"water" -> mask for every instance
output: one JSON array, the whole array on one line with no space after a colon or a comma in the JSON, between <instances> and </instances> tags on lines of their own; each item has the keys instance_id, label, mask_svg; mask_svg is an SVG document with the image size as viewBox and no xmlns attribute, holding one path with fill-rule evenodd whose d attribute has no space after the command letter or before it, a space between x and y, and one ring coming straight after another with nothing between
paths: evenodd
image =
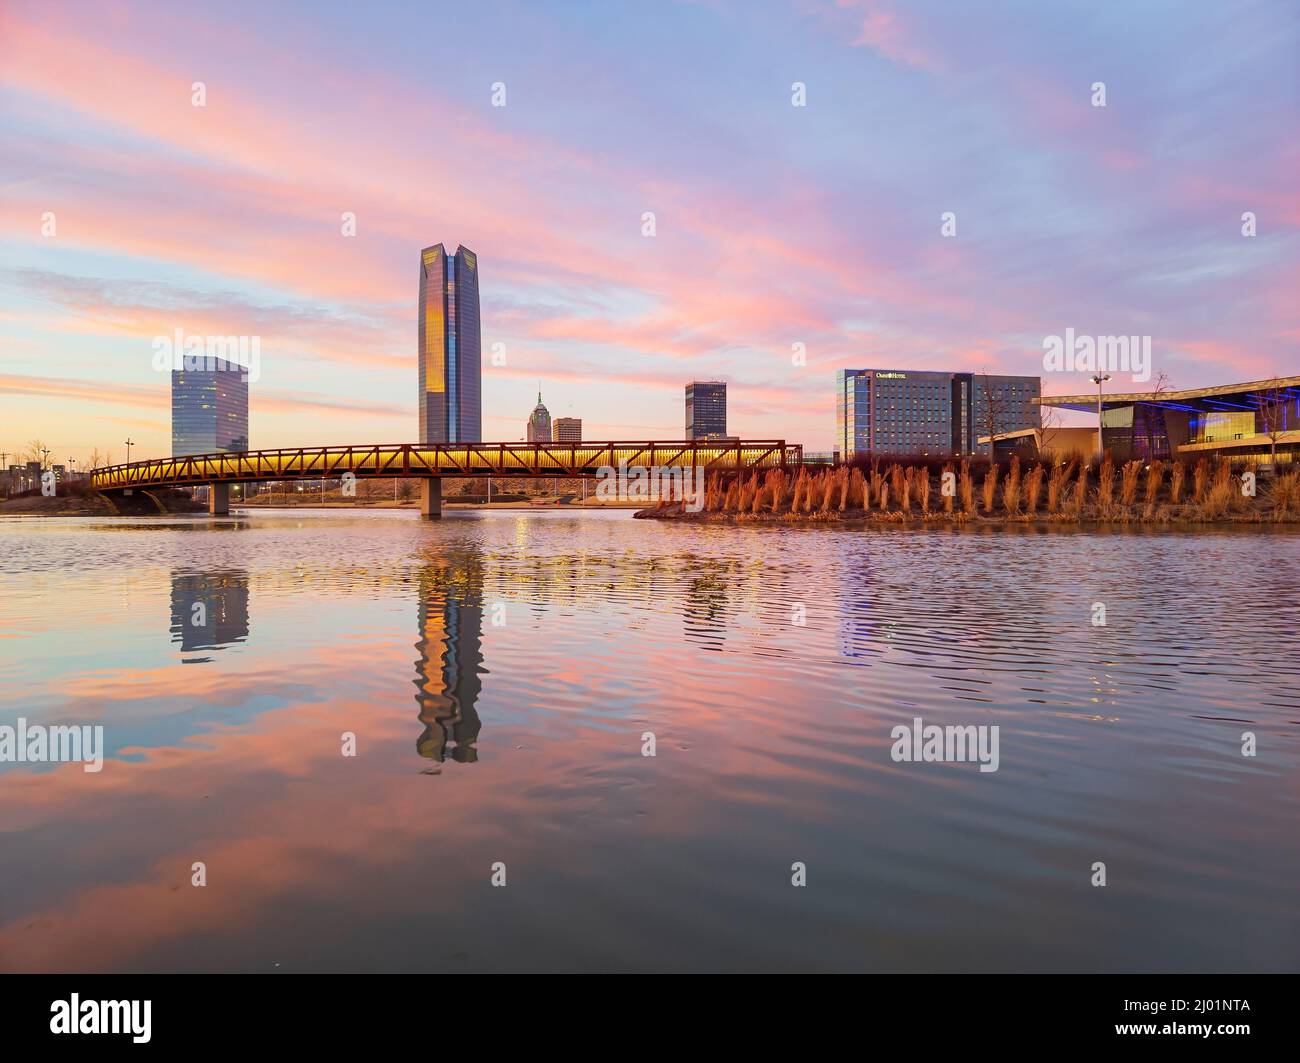
<instances>
[{"instance_id":1,"label":"water","mask_svg":"<svg viewBox=\"0 0 1300 1063\"><path fill-rule=\"evenodd\" d=\"M1294 970L1300 967L1300 784L1300 535L1280 530L1085 533L689 526L637 521L625 513L459 512L433 524L403 512L281 511L222 519L0 521L0 722L103 724L109 757L98 775L74 765L0 764L0 969L169 971L786 970L984 971ZM919 716L927 723L999 726L1000 767L892 761L890 728ZM1258 756L1242 756L1244 731L1256 734ZM794 862L806 865L807 886L791 886ZM207 886L191 885L194 862L206 865ZM344 732L356 735L356 757L341 755ZM653 732L657 756L642 756L643 732ZM1106 605L1106 627L1091 624L1095 602ZM1108 885L1090 885L1100 860Z\"/></svg>"}]
</instances>

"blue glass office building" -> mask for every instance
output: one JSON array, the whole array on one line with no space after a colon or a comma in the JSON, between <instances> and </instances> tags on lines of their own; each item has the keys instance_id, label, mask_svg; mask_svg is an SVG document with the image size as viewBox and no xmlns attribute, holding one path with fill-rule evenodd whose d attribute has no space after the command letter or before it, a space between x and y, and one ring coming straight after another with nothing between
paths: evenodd
<instances>
[{"instance_id":1,"label":"blue glass office building","mask_svg":"<svg viewBox=\"0 0 1300 1063\"><path fill-rule=\"evenodd\" d=\"M419 382L419 442L424 443L481 442L481 349L477 255L460 245L454 256L447 255L442 243L422 250L420 263L418 340Z\"/></svg>"},{"instance_id":2,"label":"blue glass office building","mask_svg":"<svg viewBox=\"0 0 1300 1063\"><path fill-rule=\"evenodd\" d=\"M1039 377L908 370L864 369L837 371L837 451L845 459L864 454L899 455L970 455L988 452L988 446L977 443L980 436L988 436L990 422L998 433L1039 426L1040 416L1036 403L1042 389Z\"/></svg>"},{"instance_id":3,"label":"blue glass office building","mask_svg":"<svg viewBox=\"0 0 1300 1063\"><path fill-rule=\"evenodd\" d=\"M172 456L249 450L249 408L248 369L236 362L216 358L204 362L205 368L194 370L172 370Z\"/></svg>"}]
</instances>

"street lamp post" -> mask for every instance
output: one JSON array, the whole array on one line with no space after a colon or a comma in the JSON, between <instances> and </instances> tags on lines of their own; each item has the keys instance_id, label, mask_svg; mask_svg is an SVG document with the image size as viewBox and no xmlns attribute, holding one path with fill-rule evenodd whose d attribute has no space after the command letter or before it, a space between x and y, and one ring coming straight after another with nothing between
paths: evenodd
<instances>
[{"instance_id":1,"label":"street lamp post","mask_svg":"<svg viewBox=\"0 0 1300 1063\"><path fill-rule=\"evenodd\" d=\"M125 442L127 449L127 464L130 464L130 450L134 443L129 437Z\"/></svg>"},{"instance_id":2,"label":"street lamp post","mask_svg":"<svg viewBox=\"0 0 1300 1063\"><path fill-rule=\"evenodd\" d=\"M1103 405L1102 394L1102 386L1104 382L1110 379L1110 374L1098 374L1091 378L1092 382L1097 383L1098 391L1097 409L1098 415L1098 460L1104 459L1104 442L1102 420Z\"/></svg>"}]
</instances>

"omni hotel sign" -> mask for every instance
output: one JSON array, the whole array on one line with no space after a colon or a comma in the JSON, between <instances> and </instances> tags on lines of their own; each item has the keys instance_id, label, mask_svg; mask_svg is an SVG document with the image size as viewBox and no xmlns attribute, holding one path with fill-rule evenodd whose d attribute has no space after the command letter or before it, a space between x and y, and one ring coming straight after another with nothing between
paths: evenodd
<instances>
[{"instance_id":1,"label":"omni hotel sign","mask_svg":"<svg viewBox=\"0 0 1300 1063\"><path fill-rule=\"evenodd\" d=\"M874 375L875 379L907 379L907 374L900 372L876 372Z\"/></svg>"}]
</instances>

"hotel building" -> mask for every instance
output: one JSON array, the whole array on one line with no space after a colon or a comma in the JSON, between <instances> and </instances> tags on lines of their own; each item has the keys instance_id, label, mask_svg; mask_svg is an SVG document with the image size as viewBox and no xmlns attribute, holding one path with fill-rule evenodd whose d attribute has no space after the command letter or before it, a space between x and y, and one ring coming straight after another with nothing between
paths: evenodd
<instances>
[{"instance_id":1,"label":"hotel building","mask_svg":"<svg viewBox=\"0 0 1300 1063\"><path fill-rule=\"evenodd\" d=\"M419 443L481 442L481 348L477 259L475 253L461 246L449 257L441 243L421 250L419 290L418 354L419 368Z\"/></svg>"},{"instance_id":2,"label":"hotel building","mask_svg":"<svg viewBox=\"0 0 1300 1063\"><path fill-rule=\"evenodd\" d=\"M1036 404L1042 388L1039 377L883 369L843 370L836 373L837 413L836 447L845 460L864 454L923 455L957 455L988 454L988 443L980 444L979 437L1037 427L1040 415Z\"/></svg>"}]
</instances>

